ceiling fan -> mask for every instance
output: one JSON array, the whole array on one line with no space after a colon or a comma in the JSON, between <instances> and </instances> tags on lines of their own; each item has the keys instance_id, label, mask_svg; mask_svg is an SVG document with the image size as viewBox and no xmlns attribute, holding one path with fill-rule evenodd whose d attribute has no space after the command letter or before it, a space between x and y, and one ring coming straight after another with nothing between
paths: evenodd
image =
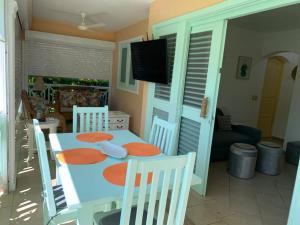
<instances>
[{"instance_id":1,"label":"ceiling fan","mask_svg":"<svg viewBox=\"0 0 300 225\"><path fill-rule=\"evenodd\" d=\"M82 18L82 20L81 24L78 25L77 28L82 31L89 31L93 32L95 31L91 28L96 28L106 26L106 24L104 23L96 23L87 25L86 23L86 19L87 15L85 12L81 12L80 14Z\"/></svg>"}]
</instances>

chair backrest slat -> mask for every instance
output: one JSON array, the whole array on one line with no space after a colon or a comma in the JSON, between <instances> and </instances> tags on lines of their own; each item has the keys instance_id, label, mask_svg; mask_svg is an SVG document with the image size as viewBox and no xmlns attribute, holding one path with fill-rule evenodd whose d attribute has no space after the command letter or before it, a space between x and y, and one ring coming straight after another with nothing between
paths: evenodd
<instances>
[{"instance_id":1,"label":"chair backrest slat","mask_svg":"<svg viewBox=\"0 0 300 225\"><path fill-rule=\"evenodd\" d=\"M43 187L44 199L46 203L50 218L51 217L55 215L56 215L56 208L52 186L50 169L48 159L47 150L45 142L45 138L43 133L40 128L39 123L36 119L33 119L33 123L34 127L36 141L37 145L39 162L41 173Z\"/></svg>"},{"instance_id":2,"label":"chair backrest slat","mask_svg":"<svg viewBox=\"0 0 300 225\"><path fill-rule=\"evenodd\" d=\"M146 197L147 187L148 174L146 173L142 173L141 176L140 183L140 187L138 200L137 207L137 215L142 215L144 210L145 201ZM136 217L135 225L142 225L142 217Z\"/></svg>"},{"instance_id":3,"label":"chair backrest slat","mask_svg":"<svg viewBox=\"0 0 300 225\"><path fill-rule=\"evenodd\" d=\"M73 133L81 132L103 131L107 131L108 129L108 106L102 107L79 107L75 105L73 107ZM78 127L78 119L79 121L79 130Z\"/></svg>"},{"instance_id":4,"label":"chair backrest slat","mask_svg":"<svg viewBox=\"0 0 300 225\"><path fill-rule=\"evenodd\" d=\"M158 185L160 173L159 171L155 171L154 173L153 171L152 182L150 193L149 202L147 212L147 216L146 225L152 225L153 223L154 213L156 204L157 194Z\"/></svg>"},{"instance_id":5,"label":"chair backrest slat","mask_svg":"<svg viewBox=\"0 0 300 225\"><path fill-rule=\"evenodd\" d=\"M152 128L150 134L149 143L150 143L160 148L163 153L167 155L176 155L174 143L175 139L177 125L175 123L171 123L161 119L159 119L156 115L153 120Z\"/></svg>"},{"instance_id":6,"label":"chair backrest slat","mask_svg":"<svg viewBox=\"0 0 300 225\"><path fill-rule=\"evenodd\" d=\"M163 180L163 184L161 193L160 198L158 212L157 221L157 225L162 225L164 220L164 216L166 209L166 205L167 201L168 193L170 182L171 171L170 170L166 170L164 174Z\"/></svg>"},{"instance_id":7,"label":"chair backrest slat","mask_svg":"<svg viewBox=\"0 0 300 225\"><path fill-rule=\"evenodd\" d=\"M168 221L168 225L174 224L179 225L183 225L187 203L191 182L195 160L195 153L191 152L190 154L179 156L171 156L163 159L142 161L133 160L129 160L126 178L120 224L125 225L129 225L130 216L133 203L133 199L137 194L137 207L135 225L141 225L143 220L144 212L147 196L149 196L147 211L146 225L150 225L153 224L154 216L157 205L157 198L159 195L158 212L156 217L157 225L162 225L164 221ZM139 188L134 186L137 174L141 175ZM166 208L169 190L171 193L170 206L167 211ZM148 176L152 175L152 181L148 184Z\"/></svg>"}]
</instances>

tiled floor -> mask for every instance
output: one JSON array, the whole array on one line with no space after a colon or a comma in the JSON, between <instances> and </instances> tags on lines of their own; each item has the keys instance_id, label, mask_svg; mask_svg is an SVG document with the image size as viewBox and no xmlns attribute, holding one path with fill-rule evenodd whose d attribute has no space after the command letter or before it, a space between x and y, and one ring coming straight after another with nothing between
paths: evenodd
<instances>
[{"instance_id":1,"label":"tiled floor","mask_svg":"<svg viewBox=\"0 0 300 225\"><path fill-rule=\"evenodd\" d=\"M265 176L257 173L254 179L248 180L242 180L231 177L226 172L226 162L220 162L211 164L209 178L207 196L202 198L192 191L189 200L185 225L206 225L210 224L217 225L285 225L287 220L288 212L296 170L296 167L286 164L282 173L278 176ZM0 197L0 225L11 225L15 224L34 225L38 225L42 224L42 211L41 184L40 173L37 158L29 163L24 162L27 156L27 150L26 139L23 140L24 132L20 132L18 141L20 142L21 148L18 164L17 190L13 193ZM51 169L54 173L54 166L51 162Z\"/></svg>"}]
</instances>

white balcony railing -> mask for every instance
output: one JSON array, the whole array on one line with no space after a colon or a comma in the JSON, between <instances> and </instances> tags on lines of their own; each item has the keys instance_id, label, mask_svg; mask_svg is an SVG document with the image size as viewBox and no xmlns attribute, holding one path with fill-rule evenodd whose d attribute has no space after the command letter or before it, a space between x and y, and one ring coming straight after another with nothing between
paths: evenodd
<instances>
[{"instance_id":1,"label":"white balcony railing","mask_svg":"<svg viewBox=\"0 0 300 225\"><path fill-rule=\"evenodd\" d=\"M42 91L41 96L46 100L51 103L54 103L55 101L55 97L56 93L60 88L65 87L74 87L74 89L79 88L77 87L84 88L90 88L99 90L103 91L103 93L101 97L104 101L106 106L108 103L108 94L109 87L97 86L76 85L57 84L45 84L45 89L46 90ZM29 96L33 96L36 95L36 91L33 89L33 85L29 83L28 88L28 94Z\"/></svg>"}]
</instances>

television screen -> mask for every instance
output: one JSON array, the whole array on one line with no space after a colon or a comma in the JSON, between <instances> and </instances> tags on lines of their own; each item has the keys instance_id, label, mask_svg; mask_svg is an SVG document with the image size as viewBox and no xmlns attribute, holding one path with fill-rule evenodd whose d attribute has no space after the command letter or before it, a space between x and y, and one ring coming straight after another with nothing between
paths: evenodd
<instances>
[{"instance_id":1,"label":"television screen","mask_svg":"<svg viewBox=\"0 0 300 225\"><path fill-rule=\"evenodd\" d=\"M167 84L168 80L167 73L167 43L166 39L160 39L156 40L131 43L131 50L132 66L133 78L137 80L142 80L151 82Z\"/></svg>"}]
</instances>

